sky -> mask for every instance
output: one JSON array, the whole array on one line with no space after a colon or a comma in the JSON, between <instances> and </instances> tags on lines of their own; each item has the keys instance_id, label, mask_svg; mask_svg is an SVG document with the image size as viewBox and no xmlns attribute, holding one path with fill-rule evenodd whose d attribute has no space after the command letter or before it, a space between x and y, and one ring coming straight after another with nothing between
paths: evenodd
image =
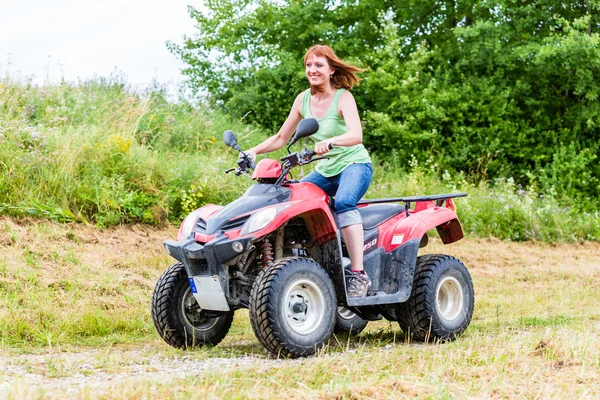
<instances>
[{"instance_id":1,"label":"sky","mask_svg":"<svg viewBox=\"0 0 600 400\"><path fill-rule=\"evenodd\" d=\"M187 9L188 4L200 9L202 0L30 0L24 1L0 0L0 79L8 75L13 78L32 80L35 84L56 83L63 79L71 82L109 76L116 73L124 77L126 82L134 88L146 88L155 80L164 85L176 86L185 79L179 72L185 66L176 56L170 53L165 43L169 40L181 45L184 35L193 36L195 23L189 16Z\"/></svg>"}]
</instances>

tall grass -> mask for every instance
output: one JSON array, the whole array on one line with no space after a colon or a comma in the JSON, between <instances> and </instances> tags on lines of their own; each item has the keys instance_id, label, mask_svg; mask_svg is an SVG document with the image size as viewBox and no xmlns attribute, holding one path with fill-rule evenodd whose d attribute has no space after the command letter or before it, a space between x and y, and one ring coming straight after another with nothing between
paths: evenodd
<instances>
[{"instance_id":1,"label":"tall grass","mask_svg":"<svg viewBox=\"0 0 600 400\"><path fill-rule=\"evenodd\" d=\"M186 101L168 102L164 92L159 88L135 95L119 79L100 79L73 84L38 87L4 78L0 83L0 213L14 216L33 215L61 221L81 221L103 226L135 222L158 224L170 221L175 223L193 209L207 203L226 203L238 197L252 182L246 177L225 176L223 171L235 165L236 154L222 144L222 132L227 129L237 131L241 148L248 148L266 138L269 134L203 106L195 106ZM470 197L458 200L459 215L468 234L514 240L569 241L600 240L600 214L597 210L557 198L553 192L541 193L535 187L521 188L508 178L490 182L473 183L468 174L450 175L431 163L402 165L376 161L375 178L367 197L381 197L467 191Z\"/></svg>"},{"instance_id":2,"label":"tall grass","mask_svg":"<svg viewBox=\"0 0 600 400\"><path fill-rule=\"evenodd\" d=\"M33 214L63 221L73 220L88 221L105 226L125 222L159 223L170 217L175 220L204 203L226 201L242 190L243 181L222 178L222 171L235 164L236 154L226 151L221 144L221 134L226 129L233 129L247 135L254 132L244 125L201 107L193 107L185 102L174 104L166 102L164 94L159 91L141 95L132 94L119 81L101 80L74 85L66 83L56 86L37 87L5 80L0 83L0 210L7 215Z\"/></svg>"}]
</instances>

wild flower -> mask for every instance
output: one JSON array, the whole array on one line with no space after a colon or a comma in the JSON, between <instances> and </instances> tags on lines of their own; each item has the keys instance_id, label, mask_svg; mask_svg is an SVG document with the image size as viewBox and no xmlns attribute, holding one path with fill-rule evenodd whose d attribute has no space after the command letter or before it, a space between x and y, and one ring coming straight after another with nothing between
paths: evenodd
<instances>
[{"instance_id":1,"label":"wild flower","mask_svg":"<svg viewBox=\"0 0 600 400\"><path fill-rule=\"evenodd\" d=\"M108 142L111 145L116 148L118 152L124 153L128 152L131 146L131 140L118 135L110 135Z\"/></svg>"}]
</instances>

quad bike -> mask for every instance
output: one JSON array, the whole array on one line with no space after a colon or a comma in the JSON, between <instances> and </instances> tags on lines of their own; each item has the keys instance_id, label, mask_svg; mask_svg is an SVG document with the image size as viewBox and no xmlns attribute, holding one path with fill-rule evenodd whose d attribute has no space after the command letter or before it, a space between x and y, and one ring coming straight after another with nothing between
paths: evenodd
<instances>
[{"instance_id":1,"label":"quad bike","mask_svg":"<svg viewBox=\"0 0 600 400\"><path fill-rule=\"evenodd\" d=\"M287 149L289 154L280 160L263 159L257 165L239 148L233 131L224 132L224 143L240 152L238 167L227 171L240 175L254 169L252 177L257 183L249 187L242 197L225 206L206 205L189 214L181 225L176 239L163 242L167 253L178 261L164 272L155 286L152 302L152 316L157 331L169 345L179 348L218 344L230 330L235 309L247 308L254 333L262 345L275 356L296 357L311 355L327 343L333 332L359 334L369 321L384 319L397 322L409 338L420 341L454 340L470 323L474 305L474 295L471 277L462 262L451 256L436 254L418 256L419 249L428 243L428 230L436 228L443 243L447 244L462 239L463 233L452 198L467 196L465 193L364 200L358 204L364 227L364 267L372 282L371 292L367 296L358 298L346 296L346 278L350 263L336 220L332 199L313 184L291 180L290 170L322 158L309 149L292 153L289 148L300 139L314 134L319 128L316 119L306 119L301 121Z\"/></svg>"}]
</instances>

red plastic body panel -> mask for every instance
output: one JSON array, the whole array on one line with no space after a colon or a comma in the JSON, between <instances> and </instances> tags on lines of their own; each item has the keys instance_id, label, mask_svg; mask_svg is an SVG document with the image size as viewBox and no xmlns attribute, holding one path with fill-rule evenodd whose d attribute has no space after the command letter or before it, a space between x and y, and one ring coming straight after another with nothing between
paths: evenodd
<instances>
[{"instance_id":1,"label":"red plastic body panel","mask_svg":"<svg viewBox=\"0 0 600 400\"><path fill-rule=\"evenodd\" d=\"M215 213L224 207L212 204L208 204L196 210L200 211L199 212L198 217L206 221ZM177 240L183 240L182 230L183 226L183 221L178 231ZM198 241L198 235L196 232L195 236L196 240ZM200 235L206 238L208 235ZM205 243L209 240L205 240L203 242Z\"/></svg>"},{"instance_id":2,"label":"red plastic body panel","mask_svg":"<svg viewBox=\"0 0 600 400\"><path fill-rule=\"evenodd\" d=\"M456 213L450 209L445 207L436 207L433 202L417 202L413 211L406 217L406 213L402 213L379 226L380 233L378 247L384 247L385 251L389 252L411 239L422 238L426 232L434 228L438 228L443 241L446 244L456 241L463 237L462 231ZM430 204L421 204L423 203L432 203Z\"/></svg>"},{"instance_id":3,"label":"red plastic body panel","mask_svg":"<svg viewBox=\"0 0 600 400\"><path fill-rule=\"evenodd\" d=\"M287 184L285 186L291 189L291 201L317 198L321 198L328 207L329 201L329 197L320 188L313 184L308 182L297 182L299 183Z\"/></svg>"},{"instance_id":4,"label":"red plastic body panel","mask_svg":"<svg viewBox=\"0 0 600 400\"><path fill-rule=\"evenodd\" d=\"M405 212L401 213L378 226L379 232L379 238L377 246L384 248L386 252L390 252L401 245L412 239L423 237L427 231L436 227L444 244L452 243L463 238L464 236L461 225L455 212L456 207L451 199L446 199L446 207L436 206L435 201L421 201L415 202L414 210L409 210L409 216L407 217ZM364 207L370 204L363 204L358 207Z\"/></svg>"},{"instance_id":5,"label":"red plastic body panel","mask_svg":"<svg viewBox=\"0 0 600 400\"><path fill-rule=\"evenodd\" d=\"M281 204L290 204L287 208L279 213L272 222L262 229L248 234L248 236L252 236L261 237L274 231L286 222L301 215L305 220L311 235L319 245L322 243L336 237L337 226L329 207L329 197L320 189L312 183L304 183L303 182L284 185L291 190L290 202ZM238 237L240 230L225 233L228 237L233 238Z\"/></svg>"},{"instance_id":6,"label":"red plastic body panel","mask_svg":"<svg viewBox=\"0 0 600 400\"><path fill-rule=\"evenodd\" d=\"M459 240L464 236L461 225L455 212L455 206L451 199L446 199L446 206L436 206L435 201L417 201L407 217L405 211L378 226L379 235L376 247L383 247L388 253L411 239L422 238L427 231L436 227L444 244L448 244ZM329 197L319 188L311 183L298 182L285 184L291 191L288 207L279 213L272 222L262 229L248 234L252 236L261 237L274 231L287 221L300 216L304 219L312 237L320 244L336 237L337 227L334 217L329 207ZM223 207L210 204L199 209L199 217L206 220ZM206 243L214 238L216 234L208 235L196 233L195 238L197 242ZM224 232L231 240L240 236L241 229ZM264 163L263 172L268 170L270 163ZM181 226L177 240L181 239ZM369 206L363 203L360 207ZM264 161L274 161L266 159Z\"/></svg>"},{"instance_id":7,"label":"red plastic body panel","mask_svg":"<svg viewBox=\"0 0 600 400\"><path fill-rule=\"evenodd\" d=\"M284 223L298 216L305 218L310 233L318 244L320 244L336 236L336 226L335 221L326 203L319 199L306 199L288 203L290 206L277 215L275 219L263 229L250 233L249 236L261 237L274 231Z\"/></svg>"},{"instance_id":8,"label":"red plastic body panel","mask_svg":"<svg viewBox=\"0 0 600 400\"><path fill-rule=\"evenodd\" d=\"M217 236L217 234L213 234L209 235L198 233L196 232L194 237L197 242L202 243L207 243L213 239ZM230 231L224 233L228 238L232 239L238 237L241 230L242 229L239 229Z\"/></svg>"},{"instance_id":9,"label":"red plastic body panel","mask_svg":"<svg viewBox=\"0 0 600 400\"><path fill-rule=\"evenodd\" d=\"M322 243L336 237L337 225L331 211L329 204L330 198L325 192L315 185L307 182L301 182L297 183L289 184L284 185L292 190L290 200L301 202L298 206L288 208L281 214L287 214L289 219L302 214L305 219L311 235L319 245Z\"/></svg>"},{"instance_id":10,"label":"red plastic body panel","mask_svg":"<svg viewBox=\"0 0 600 400\"><path fill-rule=\"evenodd\" d=\"M200 210L199 215L199 217L205 220L208 220L210 216L214 214L218 211L224 207L222 206L211 204L207 204L197 210Z\"/></svg>"},{"instance_id":11,"label":"red plastic body panel","mask_svg":"<svg viewBox=\"0 0 600 400\"><path fill-rule=\"evenodd\" d=\"M282 172L281 164L277 161L272 159L263 159L257 163L256 167L253 173L252 178L254 180L258 179L279 178Z\"/></svg>"}]
</instances>

